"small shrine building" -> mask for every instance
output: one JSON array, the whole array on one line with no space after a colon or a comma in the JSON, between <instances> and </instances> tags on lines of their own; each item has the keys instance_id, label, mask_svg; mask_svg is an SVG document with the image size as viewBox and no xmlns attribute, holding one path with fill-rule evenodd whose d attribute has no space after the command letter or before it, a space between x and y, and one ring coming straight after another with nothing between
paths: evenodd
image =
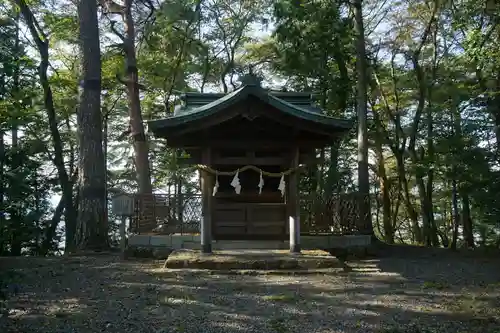
<instances>
[{"instance_id":1,"label":"small shrine building","mask_svg":"<svg viewBox=\"0 0 500 333\"><path fill-rule=\"evenodd\" d=\"M168 118L150 121L148 125L154 136L166 139L168 147L184 150L189 156L185 163L199 165L201 184L203 215L201 223L201 249L203 253L212 253L212 240L274 240L289 241L291 253L300 252L300 219L298 187L300 170L304 164L316 163L316 149L330 146L353 127L352 121L330 117L314 105L311 94L305 93L269 91L260 86L260 80L250 73L243 78L241 87L228 94L208 93L185 93L182 97L182 104L176 108L174 114Z\"/></svg>"}]
</instances>

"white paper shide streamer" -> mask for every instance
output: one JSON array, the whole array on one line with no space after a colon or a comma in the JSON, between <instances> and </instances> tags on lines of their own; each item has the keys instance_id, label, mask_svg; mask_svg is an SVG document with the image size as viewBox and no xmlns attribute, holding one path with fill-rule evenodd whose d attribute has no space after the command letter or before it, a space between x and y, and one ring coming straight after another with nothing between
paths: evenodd
<instances>
[{"instance_id":1,"label":"white paper shide streamer","mask_svg":"<svg viewBox=\"0 0 500 333\"><path fill-rule=\"evenodd\" d=\"M259 195L261 194L264 186L264 183L262 171L260 173L260 178L258 186L259 190Z\"/></svg>"},{"instance_id":2,"label":"white paper shide streamer","mask_svg":"<svg viewBox=\"0 0 500 333\"><path fill-rule=\"evenodd\" d=\"M285 192L286 185L284 177L284 174L282 174L278 188L279 191L281 191L281 195L284 196Z\"/></svg>"},{"instance_id":3,"label":"white paper shide streamer","mask_svg":"<svg viewBox=\"0 0 500 333\"><path fill-rule=\"evenodd\" d=\"M235 190L236 193L239 194L241 193L241 185L239 179L239 171L237 171L231 183L231 185Z\"/></svg>"},{"instance_id":4,"label":"white paper shide streamer","mask_svg":"<svg viewBox=\"0 0 500 333\"><path fill-rule=\"evenodd\" d=\"M218 175L216 175L215 186L214 184L213 191L213 196L215 196L218 191L219 185Z\"/></svg>"},{"instance_id":5,"label":"white paper shide streamer","mask_svg":"<svg viewBox=\"0 0 500 333\"><path fill-rule=\"evenodd\" d=\"M282 197L286 196L285 195L286 189L285 174L296 171L292 169L285 172L281 172L280 174L270 174L270 177L273 177L281 175L278 187L278 189L281 193ZM236 194L241 194L242 186L239 177L239 173L241 169L237 169L232 180L230 184L234 189ZM215 174L215 181L212 192L212 196L216 196L219 190L220 183L219 182L219 175L220 171L214 170L208 168L210 173ZM258 191L260 196L262 194L265 182L263 177L264 171L254 166L247 166L246 168L251 168L255 169L260 172L259 182L257 186L259 190ZM232 174L229 172L222 172L222 174Z\"/></svg>"}]
</instances>

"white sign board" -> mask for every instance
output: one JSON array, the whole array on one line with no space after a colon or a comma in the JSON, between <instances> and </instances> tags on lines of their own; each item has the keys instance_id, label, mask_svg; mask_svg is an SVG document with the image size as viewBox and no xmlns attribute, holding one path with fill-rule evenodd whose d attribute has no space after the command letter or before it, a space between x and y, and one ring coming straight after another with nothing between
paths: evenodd
<instances>
[{"instance_id":1,"label":"white sign board","mask_svg":"<svg viewBox=\"0 0 500 333\"><path fill-rule=\"evenodd\" d=\"M134 199L133 195L125 194L119 194L112 198L112 213L118 216L130 216L134 215L135 211L134 203Z\"/></svg>"}]
</instances>

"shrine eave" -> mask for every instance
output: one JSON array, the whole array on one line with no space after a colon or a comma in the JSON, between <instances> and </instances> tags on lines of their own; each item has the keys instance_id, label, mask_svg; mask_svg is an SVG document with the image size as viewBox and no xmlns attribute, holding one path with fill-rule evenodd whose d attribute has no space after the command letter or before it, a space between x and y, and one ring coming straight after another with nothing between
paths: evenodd
<instances>
[{"instance_id":1,"label":"shrine eave","mask_svg":"<svg viewBox=\"0 0 500 333\"><path fill-rule=\"evenodd\" d=\"M161 136L161 133L168 129L172 129L176 127L181 126L210 117L226 110L237 103L244 100L250 96L255 97L285 114L301 120L307 121L331 128L334 132L347 132L353 127L354 123L350 120L331 117L318 112L310 111L318 108L295 105L284 100L270 93L258 86L246 85L228 94L224 95L206 104L192 108L187 111L184 111L167 118L149 121L148 124L149 129L156 135Z\"/></svg>"}]
</instances>

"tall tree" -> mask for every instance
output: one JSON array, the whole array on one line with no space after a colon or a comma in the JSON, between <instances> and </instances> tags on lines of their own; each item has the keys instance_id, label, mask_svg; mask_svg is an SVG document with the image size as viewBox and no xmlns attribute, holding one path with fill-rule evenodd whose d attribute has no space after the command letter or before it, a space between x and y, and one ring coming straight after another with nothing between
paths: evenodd
<instances>
[{"instance_id":1,"label":"tall tree","mask_svg":"<svg viewBox=\"0 0 500 333\"><path fill-rule=\"evenodd\" d=\"M135 0L125 0L123 6L111 0L100 0L99 2L105 15L120 15L123 22L123 34L116 27L116 21L110 19L112 31L121 41L120 47L125 55L125 71L126 76L125 80L119 80L126 85L128 98L129 116L129 134L132 139L135 155L134 159L138 185L139 193L144 194L152 194L151 176L149 160L149 147L147 137L145 133L141 108L138 68L137 66L136 41L136 33L133 9ZM150 8L150 1L143 2Z\"/></svg>"},{"instance_id":2,"label":"tall tree","mask_svg":"<svg viewBox=\"0 0 500 333\"><path fill-rule=\"evenodd\" d=\"M106 183L105 178L106 168L102 144L103 140L101 109L101 66L99 34L97 11L97 5L96 1L80 0L78 4L79 30L79 36L82 59L81 69L83 78L77 117L79 146L78 181L78 212L76 236L76 244L79 250L101 250L109 247L108 238L108 231L106 215Z\"/></svg>"},{"instance_id":3,"label":"tall tree","mask_svg":"<svg viewBox=\"0 0 500 333\"><path fill-rule=\"evenodd\" d=\"M149 145L145 134L141 109L137 62L135 44L136 39L135 24L132 12L132 7L135 0L125 0L124 16L125 34L123 41L126 57L126 63L127 85L129 104L129 111L131 136L133 141L135 154L135 163L138 180L139 192L143 194L148 194L152 193L152 189L149 160Z\"/></svg>"},{"instance_id":4,"label":"tall tree","mask_svg":"<svg viewBox=\"0 0 500 333\"><path fill-rule=\"evenodd\" d=\"M76 213L73 195L73 181L65 167L64 146L59 128L58 119L54 99L53 91L50 83L48 70L50 65L49 58L49 39L46 33L42 29L38 21L27 2L24 0L12 0L11 2L19 9L27 27L35 44L40 57L40 64L38 68L39 80L43 90L43 101L46 112L54 152L51 158L57 170L58 178L62 191L62 199L64 203L64 208L65 234L66 249L71 249L74 244L74 239L76 224Z\"/></svg>"},{"instance_id":5,"label":"tall tree","mask_svg":"<svg viewBox=\"0 0 500 333\"><path fill-rule=\"evenodd\" d=\"M369 190L370 186L369 177L368 150L367 105L367 88L368 82L365 40L362 7L362 0L353 0L354 24L356 35L355 39L357 60L356 58L357 86L357 97L356 101L358 126L358 183L359 191L362 196L360 200L360 214L362 218L360 222L361 232L368 234L373 234L373 228L371 219L371 215L369 195Z\"/></svg>"}]
</instances>

